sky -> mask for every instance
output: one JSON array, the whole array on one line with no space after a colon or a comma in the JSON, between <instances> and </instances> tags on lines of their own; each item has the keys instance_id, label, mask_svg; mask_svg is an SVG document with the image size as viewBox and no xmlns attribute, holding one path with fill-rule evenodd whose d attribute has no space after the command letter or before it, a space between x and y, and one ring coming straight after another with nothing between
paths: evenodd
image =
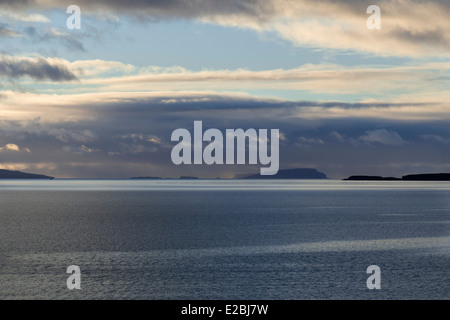
<instances>
[{"instance_id":1,"label":"sky","mask_svg":"<svg viewBox=\"0 0 450 320\"><path fill-rule=\"evenodd\" d=\"M194 121L202 121L204 128L231 129L280 129L280 169L299 168L315 168L336 179L361 174L399 177L412 173L450 172L450 2L446 0L434 1L402 0L387 1L339 0L252 0L248 1L198 0L64 1L40 0L0 1L0 168L45 174L60 178L125 178L139 176L177 177L187 175L209 178L230 178L237 174L259 172L260 165L173 165L170 152L177 142L171 141L171 133L178 128L193 130ZM381 9L380 29L367 28L372 13L366 9L375 4ZM81 10L80 29L69 28L67 24L73 13L66 10L76 4Z\"/></svg>"}]
</instances>

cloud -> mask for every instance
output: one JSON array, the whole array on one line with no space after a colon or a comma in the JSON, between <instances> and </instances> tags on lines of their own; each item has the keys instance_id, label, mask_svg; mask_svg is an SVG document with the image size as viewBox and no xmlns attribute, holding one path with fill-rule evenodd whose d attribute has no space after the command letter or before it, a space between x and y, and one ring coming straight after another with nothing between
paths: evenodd
<instances>
[{"instance_id":1,"label":"cloud","mask_svg":"<svg viewBox=\"0 0 450 320\"><path fill-rule=\"evenodd\" d=\"M338 132L335 131L331 131L333 132L329 132L331 133L328 135L339 142L343 142L347 139L343 135Z\"/></svg>"},{"instance_id":2,"label":"cloud","mask_svg":"<svg viewBox=\"0 0 450 320\"><path fill-rule=\"evenodd\" d=\"M1 151L19 151L19 147L17 145L13 144L6 144L5 146L0 148Z\"/></svg>"},{"instance_id":3,"label":"cloud","mask_svg":"<svg viewBox=\"0 0 450 320\"><path fill-rule=\"evenodd\" d=\"M260 13L268 14L271 6L267 5L269 1L252 0L244 2L236 0L224 1L216 0L132 0L125 2L118 0L101 0L93 2L86 0L78 0L77 4L83 12L94 12L104 10L122 14L128 14L139 17L144 20L164 19L175 18L194 18L207 15L218 14L232 15L235 14L242 14L254 16ZM53 0L42 1L36 0L23 0L21 1L0 1L0 6L8 10L22 10L26 8L42 9L67 7L74 2L70 0L63 0L59 1Z\"/></svg>"},{"instance_id":4,"label":"cloud","mask_svg":"<svg viewBox=\"0 0 450 320\"><path fill-rule=\"evenodd\" d=\"M29 26L24 29L24 33L30 37L33 41L41 43L44 42L49 42L56 41L67 47L68 49L72 50L81 51L85 51L83 43L76 38L71 34L59 29L55 28L46 28L44 29L40 28L38 29L32 26Z\"/></svg>"},{"instance_id":5,"label":"cloud","mask_svg":"<svg viewBox=\"0 0 450 320\"><path fill-rule=\"evenodd\" d=\"M12 143L9 143L2 147L0 147L0 152L9 152L7 151L18 152L22 151L26 152L30 152L30 149L26 148L21 148L17 145Z\"/></svg>"},{"instance_id":6,"label":"cloud","mask_svg":"<svg viewBox=\"0 0 450 320\"><path fill-rule=\"evenodd\" d=\"M76 155L82 155L96 152L100 152L103 150L99 149L91 148L84 145L80 145L82 146L66 146L62 147L62 151Z\"/></svg>"},{"instance_id":7,"label":"cloud","mask_svg":"<svg viewBox=\"0 0 450 320\"><path fill-rule=\"evenodd\" d=\"M47 122L58 122L64 119L74 121L87 119L104 114L115 114L122 105L130 105L129 109L124 110L120 109L120 113L124 116L128 114L139 114L146 116L156 112L180 112L201 117L220 114L224 118L236 119L234 114L229 111L237 112L241 118L246 117L250 118L254 117L255 110L266 110L262 116L269 121L279 118L304 123L332 119L380 119L409 122L433 121L449 118L449 109L447 104L440 102L364 102L351 103L341 102L293 101L274 98L266 98L253 96L249 94L206 91L190 91L132 92L94 92L79 94L41 94L4 91L3 97L0 101L0 116L4 119L21 120L31 120L38 117Z\"/></svg>"},{"instance_id":8,"label":"cloud","mask_svg":"<svg viewBox=\"0 0 450 320\"><path fill-rule=\"evenodd\" d=\"M135 144L137 143L148 142L155 144L161 145L165 145L164 139L155 135L151 135L140 133L132 133L128 134L122 135L119 137L125 141L131 142Z\"/></svg>"},{"instance_id":9,"label":"cloud","mask_svg":"<svg viewBox=\"0 0 450 320\"><path fill-rule=\"evenodd\" d=\"M449 114L449 62L432 58L449 53L449 1L420 1L378 1L382 11L382 30L367 30L365 23L367 2L359 0L345 1L272 0L228 1L179 0L155 1L78 1L83 15L94 14L82 24L91 34L67 32L63 23L58 28L43 24L37 29L33 23L47 23L45 15L53 9L63 12L72 1L0 1L0 8L8 11L10 18L21 24L20 34L8 25L0 25L0 36L25 36L23 40L46 44L62 44L72 49L69 56L80 54L84 49L81 37L92 37L92 30L88 25L100 15L149 22L186 19L201 23L251 30L267 37L277 37L302 47L356 51L370 54L418 57L427 56L427 60L382 60L386 63L402 62L403 66L383 65L303 65L289 69L250 70L243 68L190 70L182 66L162 67L158 66L138 67L122 62L96 59L72 61L38 56L0 56L0 77L2 86L12 81L23 87L0 92L0 146L2 166L36 169L45 174L60 177L93 177L166 176L193 175L215 177L225 177L248 171L247 167L212 166L182 167L173 166L170 160L170 133L177 128L192 129L193 121L202 120L206 128L279 128L281 133L280 156L282 168L297 167L318 167L330 176L349 175L358 171L366 174L399 175L415 168L447 169L450 152L442 145L448 143ZM299 100L263 97L268 94L303 97ZM24 89L32 83L33 91Z\"/></svg>"},{"instance_id":10,"label":"cloud","mask_svg":"<svg viewBox=\"0 0 450 320\"><path fill-rule=\"evenodd\" d=\"M94 85L96 92L125 91L147 91L150 85L154 91L180 91L197 90L201 88L206 91L267 90L290 91L314 94L339 95L364 95L372 98L397 99L405 97L412 101L428 96L445 102L450 96L446 89L450 84L448 79L442 78L442 74L450 70L450 63L444 62L437 62L429 63L419 62L401 66L356 66L350 67L341 65L329 64L316 65L308 64L290 69L249 70L240 68L231 70L227 69L214 70L210 69L195 71L178 66L166 67L153 66L140 68L117 61L94 60L63 61L67 66L80 80L74 89L78 91L82 88L86 91L91 91Z\"/></svg>"},{"instance_id":11,"label":"cloud","mask_svg":"<svg viewBox=\"0 0 450 320\"><path fill-rule=\"evenodd\" d=\"M54 137L58 140L62 142L69 143L67 142L85 143L94 141L98 137L95 133L90 130L85 129L83 130L70 130L63 128L53 128L49 130L48 129L47 134Z\"/></svg>"},{"instance_id":12,"label":"cloud","mask_svg":"<svg viewBox=\"0 0 450 320\"><path fill-rule=\"evenodd\" d=\"M79 77L87 78L103 76L120 75L126 75L133 72L138 68L130 64L126 64L118 61L108 61L97 59L93 60L79 60L72 62L66 62L69 64L69 68L75 73L79 73Z\"/></svg>"},{"instance_id":13,"label":"cloud","mask_svg":"<svg viewBox=\"0 0 450 320\"><path fill-rule=\"evenodd\" d=\"M262 8L264 4L271 3L264 8L271 8L274 13L263 15L269 19L262 19L241 15L228 15L204 16L203 20L210 23L216 23L221 25L252 29L259 32L274 33L298 46L305 46L313 48L325 48L341 50L349 50L380 55L407 56L427 56L431 55L445 57L445 53L450 47L450 38L449 34L450 26L450 3L443 1L397 1L381 0L376 3L381 9L381 30L369 30L366 26L367 15L366 10L369 4L363 0L344 1L323 0L319 2L311 0L276 0L258 2Z\"/></svg>"},{"instance_id":14,"label":"cloud","mask_svg":"<svg viewBox=\"0 0 450 320\"><path fill-rule=\"evenodd\" d=\"M41 14L35 14L21 13L9 12L5 12L1 15L6 17L7 18L12 18L10 19L26 22L32 22L47 23L51 23L50 19L45 16Z\"/></svg>"},{"instance_id":15,"label":"cloud","mask_svg":"<svg viewBox=\"0 0 450 320\"><path fill-rule=\"evenodd\" d=\"M450 47L450 3L444 0L428 1L413 0L403 1L380 0L376 3L381 9L381 30L370 30L365 26L369 15L365 12L370 3L364 0L252 0L248 1L232 0L225 1L219 0L134 0L125 2L117 0L110 1L106 0L95 1L79 0L77 4L84 14L108 12L114 15L129 16L142 22L147 21L153 22L162 20L187 19L225 26L252 30L265 34L275 35L296 45L314 48L327 48L341 50L349 50L380 55L409 56L426 56L430 55L445 57ZM7 10L35 10L66 7L72 4L72 0L58 1L47 1L27 0L29 1L0 2L0 6Z\"/></svg>"},{"instance_id":16,"label":"cloud","mask_svg":"<svg viewBox=\"0 0 450 320\"><path fill-rule=\"evenodd\" d=\"M359 140L369 143L375 143L393 146L397 146L405 144L405 142L402 138L397 132L393 131L389 131L385 129L378 129L376 130L368 131L367 130L365 135L359 137Z\"/></svg>"},{"instance_id":17,"label":"cloud","mask_svg":"<svg viewBox=\"0 0 450 320\"><path fill-rule=\"evenodd\" d=\"M146 67L138 67L118 61L108 61L99 59L70 61L58 58L28 57L0 57L0 64L6 60L15 61L18 66L24 67L31 62L42 62L59 68L61 74L60 78L77 78L71 84L66 81L64 89L65 96L81 92L96 94L115 92L113 96L121 95L125 97L129 91L131 96L146 95L150 85L153 92L195 92L204 91L206 96L197 99L208 99L209 93L213 92L272 91L300 93L307 99L311 96L323 95L324 99L332 94L334 98L348 99L348 95L365 96L362 105L365 109L357 110L356 113L369 112L368 107L372 107L374 114L395 104L396 110L408 118L415 118L427 114L445 113L450 95L447 89L450 84L449 79L442 79L442 74L450 70L450 62L420 62L399 66L357 66L349 67L332 64L315 65L309 64L290 69L251 70L245 69L213 69L194 71L179 66L165 67L154 66ZM61 87L48 82L40 84L41 92L60 94ZM328 103L330 116L339 116L341 105ZM46 72L36 72L35 77L43 78ZM177 95L164 101L169 104L177 99ZM383 101L394 103L389 105L383 104ZM25 77L24 85L30 85ZM79 99L82 95L75 95L74 99ZM13 76L12 69L9 69L9 75ZM419 104L424 107L419 110ZM429 110L423 113L425 107ZM27 63L21 64L21 60Z\"/></svg>"},{"instance_id":18,"label":"cloud","mask_svg":"<svg viewBox=\"0 0 450 320\"><path fill-rule=\"evenodd\" d=\"M170 152L174 145L170 139L172 131L178 128L185 128L191 131L195 120L202 120L205 128L217 128L221 130L232 128L280 129L284 137L280 147L280 168L314 167L322 170L332 177L343 177L357 173L399 176L420 170L443 171L449 168L450 149L443 146L437 139L448 137L449 116L436 115L433 119L404 119L404 115L411 113L411 107L400 112L404 105L392 103L357 103L302 101L262 98L244 94L192 92L126 93L114 92L56 96L39 94L6 92L4 99L0 101L0 147L12 142L23 151L25 146L34 152L26 153L26 159L19 151L2 152L2 164L19 164L33 168L40 163L52 163L53 167L44 167L37 172L58 177L95 177L99 178L141 176L167 176L194 175L204 177L231 177L238 173L252 172L254 168L246 166L174 166L171 161ZM429 113L428 107L420 105L413 106ZM427 133L426 138L416 129ZM398 117L392 116L391 112L398 112Z\"/></svg>"},{"instance_id":19,"label":"cloud","mask_svg":"<svg viewBox=\"0 0 450 320\"><path fill-rule=\"evenodd\" d=\"M320 144L324 144L324 141L320 138L309 137L305 137L301 136L296 139L297 141L293 144L296 146L302 148L310 148L314 145Z\"/></svg>"},{"instance_id":20,"label":"cloud","mask_svg":"<svg viewBox=\"0 0 450 320\"><path fill-rule=\"evenodd\" d=\"M61 60L41 57L30 58L26 57L17 57L0 55L0 77L5 77L8 79L14 79L27 76L32 78L35 80L51 80L55 82L68 81L76 80L76 77Z\"/></svg>"},{"instance_id":21,"label":"cloud","mask_svg":"<svg viewBox=\"0 0 450 320\"><path fill-rule=\"evenodd\" d=\"M426 141L436 142L444 144L450 144L450 137L448 137L446 138L439 135L427 134L419 136Z\"/></svg>"},{"instance_id":22,"label":"cloud","mask_svg":"<svg viewBox=\"0 0 450 320\"><path fill-rule=\"evenodd\" d=\"M7 27L0 25L0 38L3 37L19 37L22 35L16 31L7 28Z\"/></svg>"}]
</instances>

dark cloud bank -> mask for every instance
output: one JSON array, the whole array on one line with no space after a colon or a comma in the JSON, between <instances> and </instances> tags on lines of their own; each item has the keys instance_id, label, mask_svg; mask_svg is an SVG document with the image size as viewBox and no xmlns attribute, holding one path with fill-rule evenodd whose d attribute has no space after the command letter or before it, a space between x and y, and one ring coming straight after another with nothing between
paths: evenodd
<instances>
[{"instance_id":1,"label":"dark cloud bank","mask_svg":"<svg viewBox=\"0 0 450 320\"><path fill-rule=\"evenodd\" d=\"M170 154L172 148L176 143L170 141L172 131L178 128L186 128L192 132L195 119L203 121L204 130L209 128L226 129L280 129L282 136L280 143L280 168L310 167L319 169L332 178L341 178L361 174L391 176L400 176L411 173L449 171L448 162L450 155L450 124L448 120L422 121L408 121L371 118L357 118L346 117L330 119L310 118L304 108L319 107L326 113L327 104L305 102L299 103L211 95L201 101L191 96L125 100L121 102L76 106L91 110L89 119L51 123L36 119L32 121L2 121L0 125L0 147L12 142L24 150L28 148L31 152L9 151L0 154L3 163L49 163L49 169L41 166L40 173L61 177L96 178L125 178L133 176L151 176L174 177L189 175L204 177L230 177L240 173L259 171L260 166L222 165L186 165L176 166L172 164ZM363 108L363 105L350 105L346 108Z\"/></svg>"}]
</instances>

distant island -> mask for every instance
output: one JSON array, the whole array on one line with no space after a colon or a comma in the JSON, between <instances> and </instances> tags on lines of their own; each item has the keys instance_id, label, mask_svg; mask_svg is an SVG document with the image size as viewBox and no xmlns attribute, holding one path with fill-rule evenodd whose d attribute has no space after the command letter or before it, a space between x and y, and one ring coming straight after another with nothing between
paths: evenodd
<instances>
[{"instance_id":1,"label":"distant island","mask_svg":"<svg viewBox=\"0 0 450 320\"><path fill-rule=\"evenodd\" d=\"M12 171L8 170L0 169L0 179L43 179L52 180L56 178L48 176L38 174L34 174L26 173L18 171Z\"/></svg>"},{"instance_id":2,"label":"distant island","mask_svg":"<svg viewBox=\"0 0 450 320\"><path fill-rule=\"evenodd\" d=\"M351 176L348 178L342 180L364 181L378 181L385 180L389 181L402 180L401 178L390 177L372 176L358 175L354 175L356 176Z\"/></svg>"},{"instance_id":3,"label":"distant island","mask_svg":"<svg viewBox=\"0 0 450 320\"><path fill-rule=\"evenodd\" d=\"M450 181L450 173L436 173L432 174L413 174L407 175L402 177L402 180L415 181Z\"/></svg>"},{"instance_id":4,"label":"distant island","mask_svg":"<svg viewBox=\"0 0 450 320\"><path fill-rule=\"evenodd\" d=\"M155 180L164 179L161 177L154 177L151 176L147 177L132 177L129 179L136 180Z\"/></svg>"},{"instance_id":5,"label":"distant island","mask_svg":"<svg viewBox=\"0 0 450 320\"><path fill-rule=\"evenodd\" d=\"M237 174L231 179L328 179L328 177L323 173L315 169L309 168L298 168L296 169L291 169L279 170L276 175L271 175L249 174L251 173L243 174ZM220 177L212 178L200 178L196 176L181 176L178 178L169 178L153 176L144 176L140 177L132 177L129 179L136 180L157 180L161 179L168 180L187 180L210 179L225 179Z\"/></svg>"},{"instance_id":6,"label":"distant island","mask_svg":"<svg viewBox=\"0 0 450 320\"><path fill-rule=\"evenodd\" d=\"M450 173L434 173L430 174L413 174L402 176L402 178L389 177L373 176L355 175L350 177L342 180L361 181L450 181Z\"/></svg>"},{"instance_id":7,"label":"distant island","mask_svg":"<svg viewBox=\"0 0 450 320\"><path fill-rule=\"evenodd\" d=\"M298 168L296 169L288 169L280 170L274 175L264 175L256 174L242 175L242 174L235 176L235 179L328 179L328 177L323 173L315 169L309 168Z\"/></svg>"}]
</instances>

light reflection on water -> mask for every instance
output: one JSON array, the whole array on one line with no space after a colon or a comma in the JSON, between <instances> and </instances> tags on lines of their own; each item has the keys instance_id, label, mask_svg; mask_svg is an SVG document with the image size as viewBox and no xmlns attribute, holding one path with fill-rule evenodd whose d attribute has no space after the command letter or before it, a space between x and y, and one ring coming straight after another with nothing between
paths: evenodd
<instances>
[{"instance_id":1,"label":"light reflection on water","mask_svg":"<svg viewBox=\"0 0 450 320\"><path fill-rule=\"evenodd\" d=\"M361 181L325 180L265 180L209 179L187 180L170 179L154 180L132 180L128 179L118 180L114 179L108 180L89 180L67 179L57 179L55 180L0 180L0 189L11 190L125 190L141 191L150 190L243 190L352 190L450 190L450 181Z\"/></svg>"},{"instance_id":2,"label":"light reflection on water","mask_svg":"<svg viewBox=\"0 0 450 320\"><path fill-rule=\"evenodd\" d=\"M450 288L450 182L414 182L404 181L358 182L331 180L62 180L45 181L0 181L0 299L448 299ZM82 272L82 291L69 291L66 287L66 267L73 264L79 265ZM379 265L382 271L382 290L366 290L366 268L373 264Z\"/></svg>"}]
</instances>

